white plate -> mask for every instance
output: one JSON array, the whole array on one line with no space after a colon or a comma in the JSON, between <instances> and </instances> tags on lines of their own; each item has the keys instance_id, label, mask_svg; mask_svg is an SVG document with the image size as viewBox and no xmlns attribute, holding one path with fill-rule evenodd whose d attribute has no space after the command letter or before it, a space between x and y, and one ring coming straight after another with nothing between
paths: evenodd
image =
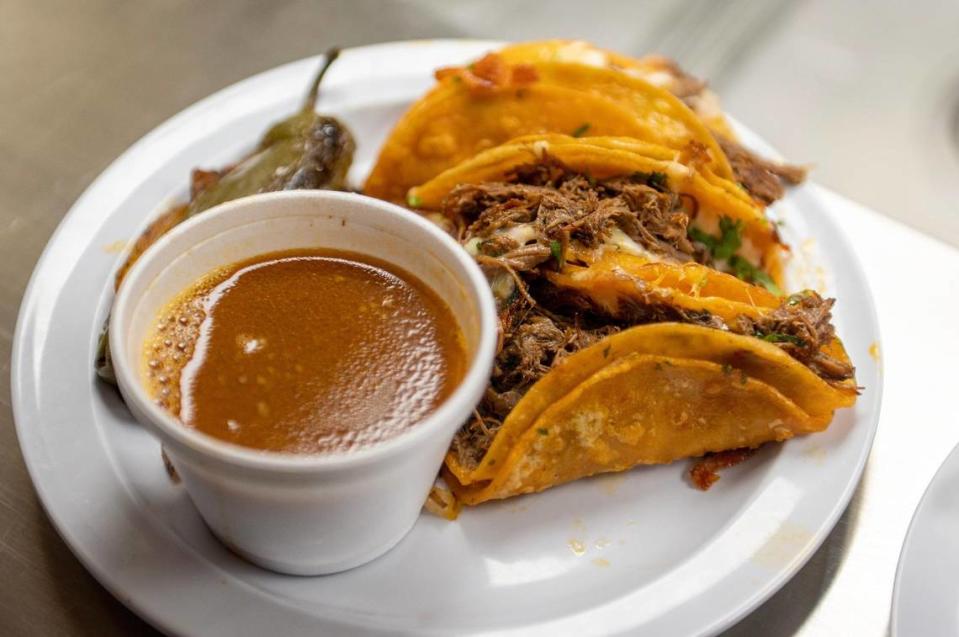
<instances>
[{"instance_id":1,"label":"white plate","mask_svg":"<svg viewBox=\"0 0 959 637\"><path fill-rule=\"evenodd\" d=\"M799 257L818 252L805 274L837 296L836 321L865 389L854 409L840 412L827 432L767 448L747 463L728 471L710 493L699 492L686 483L684 462L576 482L544 493L467 510L455 524L424 514L400 546L373 563L343 574L316 578L284 577L255 568L230 554L209 535L182 489L170 483L161 464L157 442L134 422L112 388L97 382L91 368L98 332L112 300L112 273L120 258L109 247L135 236L146 220L173 200L186 197L190 168L225 165L251 147L270 123L294 111L317 67L317 58L285 65L219 92L174 117L133 146L96 180L65 217L37 266L22 305L14 346L12 395L19 438L35 486L60 534L94 575L123 602L161 629L178 634L231 635L312 635L349 628L354 634L390 631L443 634L494 631L544 635L636 632L676 635L714 633L736 621L778 589L814 552L844 509L858 481L876 428L881 390L880 371L867 350L879 337L873 306L863 274L816 186L797 188L776 208ZM433 68L471 59L494 46L486 41L433 41L389 44L346 51L327 76L319 109L343 118L360 141L354 176L363 176L387 131L407 105L430 85ZM746 131L747 143L764 146Z\"/></svg>"},{"instance_id":2,"label":"white plate","mask_svg":"<svg viewBox=\"0 0 959 637\"><path fill-rule=\"evenodd\" d=\"M908 637L914 635L929 637L954 637L959 634L959 529L959 446L957 446L941 465L920 501L905 539L898 566L893 597L891 628L893 637Z\"/></svg>"}]
</instances>

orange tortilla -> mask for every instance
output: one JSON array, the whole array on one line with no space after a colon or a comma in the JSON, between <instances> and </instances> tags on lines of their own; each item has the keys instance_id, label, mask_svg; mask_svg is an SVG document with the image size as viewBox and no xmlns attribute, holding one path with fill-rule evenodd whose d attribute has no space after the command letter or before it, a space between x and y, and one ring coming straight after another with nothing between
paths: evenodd
<instances>
[{"instance_id":1,"label":"orange tortilla","mask_svg":"<svg viewBox=\"0 0 959 637\"><path fill-rule=\"evenodd\" d=\"M560 162L570 169L600 179L637 173L661 173L666 175L669 188L675 192L692 197L697 202L698 212L692 224L711 234L718 234L719 220L724 217L743 222L744 257L764 269L777 281L780 275L784 249L773 226L765 216L765 211L746 195L734 194L738 187L712 174L705 175L695 168L685 164L675 151L657 144L619 137L596 137L576 138L566 135L549 134L524 136L479 153L409 191L409 201L422 210L439 210L445 197L458 185L505 181L517 168L539 162L549 158Z\"/></svg>"},{"instance_id":2,"label":"orange tortilla","mask_svg":"<svg viewBox=\"0 0 959 637\"><path fill-rule=\"evenodd\" d=\"M544 62L533 65L541 82L550 85L577 88L609 99L634 113L645 129L645 133L639 139L683 151L692 141L702 145L704 154L703 161L716 174L724 178L731 178L733 174L727 158L706 126L688 107L668 91L658 87L643 79L612 70L574 63ZM596 136L591 118L583 121L590 127L582 133L584 137Z\"/></svg>"},{"instance_id":3,"label":"orange tortilla","mask_svg":"<svg viewBox=\"0 0 959 637\"><path fill-rule=\"evenodd\" d=\"M836 409L853 405L857 395L854 380L839 386L831 385L776 346L762 340L696 325L675 323L657 323L634 327L613 335L564 359L530 388L508 416L476 469L469 471L460 465L453 454L447 454L446 467L460 487L493 479L510 464L507 459L527 433L550 406L562 400L595 374L626 357L638 354L712 363L719 367L722 376L752 379L776 390L806 415L809 426L823 428L829 423ZM615 385L608 385L605 390L611 395L623 390ZM729 439L723 450L740 446L735 439ZM638 402L634 409L645 409Z\"/></svg>"},{"instance_id":4,"label":"orange tortilla","mask_svg":"<svg viewBox=\"0 0 959 637\"><path fill-rule=\"evenodd\" d=\"M480 151L523 135L547 133L631 137L670 148L679 153L695 152L701 162L721 178L732 178L732 171L727 159L710 131L688 107L668 91L636 77L605 68L562 62L536 62L523 76L522 82L513 82L514 73L507 69L499 69L503 84L486 88L480 93L463 79L466 69L443 76L438 85L405 113L386 141L364 186L365 194L401 202L411 187L422 183Z\"/></svg>"},{"instance_id":5,"label":"orange tortilla","mask_svg":"<svg viewBox=\"0 0 959 637\"><path fill-rule=\"evenodd\" d=\"M786 440L796 435L822 430L827 424L818 422L779 391L764 381L729 371L716 362L634 352L604 367L546 410L516 439L501 467L490 480L466 486L453 477L448 481L457 498L467 505L538 491L598 473L621 471L642 464L659 464L733 448L754 448L766 442Z\"/></svg>"},{"instance_id":6,"label":"orange tortilla","mask_svg":"<svg viewBox=\"0 0 959 637\"><path fill-rule=\"evenodd\" d=\"M402 117L385 142L363 189L366 195L397 202L406 202L409 189L426 181L480 152L513 138L532 133L573 132L584 123L584 113L589 113L595 135L641 136L644 130L633 114L610 100L577 90L543 85L534 85L478 99L471 96L464 87L443 85L416 104Z\"/></svg>"},{"instance_id":7,"label":"orange tortilla","mask_svg":"<svg viewBox=\"0 0 959 637\"><path fill-rule=\"evenodd\" d=\"M616 70L641 79L674 93L684 95L683 84L686 78L674 61L661 56L651 55L635 58L600 48L581 40L555 40L526 42L510 45L499 51L500 55L512 64L554 61L576 63ZM713 132L730 139L737 139L725 117L715 94L706 87L695 94L684 98L690 107Z\"/></svg>"},{"instance_id":8,"label":"orange tortilla","mask_svg":"<svg viewBox=\"0 0 959 637\"><path fill-rule=\"evenodd\" d=\"M568 265L559 273L547 273L548 280L558 287L576 290L590 298L612 316L620 315L619 308L622 301L643 297L691 312L707 312L729 322L740 316L759 318L764 312L777 307L781 299L764 288L747 283L733 276L697 263L676 265L649 261L641 257L608 250L603 256L586 267Z\"/></svg>"}]
</instances>

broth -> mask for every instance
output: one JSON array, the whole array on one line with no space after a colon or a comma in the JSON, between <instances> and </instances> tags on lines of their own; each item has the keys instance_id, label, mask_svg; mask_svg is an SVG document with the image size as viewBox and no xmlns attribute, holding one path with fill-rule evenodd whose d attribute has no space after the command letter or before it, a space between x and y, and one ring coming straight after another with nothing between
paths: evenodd
<instances>
[{"instance_id":1,"label":"broth","mask_svg":"<svg viewBox=\"0 0 959 637\"><path fill-rule=\"evenodd\" d=\"M324 453L345 451L391 438L423 420L454 391L466 372L467 358L462 333L448 306L432 289L402 269L365 255L331 250L299 250L267 254L211 272L173 300L158 318L144 346L143 375L153 398L187 425L222 440L257 449L296 453Z\"/></svg>"}]
</instances>

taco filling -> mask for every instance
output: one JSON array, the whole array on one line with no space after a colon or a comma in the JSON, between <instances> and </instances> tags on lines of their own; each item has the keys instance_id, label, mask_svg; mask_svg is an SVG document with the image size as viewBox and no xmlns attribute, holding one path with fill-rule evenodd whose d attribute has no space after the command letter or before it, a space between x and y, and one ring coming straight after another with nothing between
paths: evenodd
<instances>
[{"instance_id":1,"label":"taco filling","mask_svg":"<svg viewBox=\"0 0 959 637\"><path fill-rule=\"evenodd\" d=\"M784 196L786 185L798 185L805 179L807 170L803 167L785 163L780 163L764 159L735 141L717 135L717 141L730 162L734 174L739 182L755 199L764 204L771 204Z\"/></svg>"},{"instance_id":2,"label":"taco filling","mask_svg":"<svg viewBox=\"0 0 959 637\"><path fill-rule=\"evenodd\" d=\"M480 463L504 421L528 390L567 356L634 325L669 321L697 325L761 339L774 344L830 384L848 383L855 371L844 355L831 348L835 338L830 312L833 302L809 291L787 297L775 296L760 288L754 293L758 299L764 293L767 307L761 312L727 312L723 315L676 301L656 286L630 280L628 292L611 303L595 298L592 281L580 288L564 283L570 270L590 271L589 266L609 255L625 254L649 263L696 264L724 270L750 283L774 285L761 270L735 255L739 244L736 223L722 222L719 236L706 235L691 225L698 211L694 198L671 191L665 175L647 172L600 180L571 170L548 157L540 163L519 167L503 181L459 185L444 199L443 213L460 224L460 240L486 271L499 306L501 340L489 387L473 418L456 434L450 451L464 470L471 470Z\"/></svg>"}]
</instances>

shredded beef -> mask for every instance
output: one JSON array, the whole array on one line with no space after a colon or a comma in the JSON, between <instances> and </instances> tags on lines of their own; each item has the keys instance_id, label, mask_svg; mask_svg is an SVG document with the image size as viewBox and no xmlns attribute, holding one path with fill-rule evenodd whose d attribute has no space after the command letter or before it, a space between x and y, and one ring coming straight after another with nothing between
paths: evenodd
<instances>
[{"instance_id":1,"label":"shredded beef","mask_svg":"<svg viewBox=\"0 0 959 637\"><path fill-rule=\"evenodd\" d=\"M805 179L807 169L803 167L775 162L763 159L736 142L717 135L720 146L726 155L737 178L746 190L757 200L768 205L783 197L785 193L784 184L797 185Z\"/></svg>"},{"instance_id":2,"label":"shredded beef","mask_svg":"<svg viewBox=\"0 0 959 637\"><path fill-rule=\"evenodd\" d=\"M719 471L739 464L750 458L755 453L756 449L750 448L741 448L712 453L708 453L695 462L689 471L690 478L694 485L701 490L707 490L720 479Z\"/></svg>"},{"instance_id":3,"label":"shredded beef","mask_svg":"<svg viewBox=\"0 0 959 637\"><path fill-rule=\"evenodd\" d=\"M538 380L563 358L619 330L616 326L588 327L580 324L577 320L560 316L539 307L530 310L527 316L516 326L497 357L491 377L493 389L499 392L515 390L522 392Z\"/></svg>"},{"instance_id":4,"label":"shredded beef","mask_svg":"<svg viewBox=\"0 0 959 637\"><path fill-rule=\"evenodd\" d=\"M855 368L847 362L839 360L822 351L823 347L831 343L835 337L835 331L831 321L831 308L836 300L823 298L814 291L807 291L787 297L777 309L760 319L753 319L743 316L738 319L738 331L772 342L827 380L842 381L853 377Z\"/></svg>"},{"instance_id":5,"label":"shredded beef","mask_svg":"<svg viewBox=\"0 0 959 637\"><path fill-rule=\"evenodd\" d=\"M634 298L620 298L615 308L598 306L592 297L575 290L558 288L554 286L538 285L534 288L537 300L552 311L560 314L578 316L582 320L598 323L612 323L622 326L631 326L649 323L674 322L693 324L724 330L729 328L722 319L708 312L687 310L665 301L654 293L649 292L638 286Z\"/></svg>"},{"instance_id":6,"label":"shredded beef","mask_svg":"<svg viewBox=\"0 0 959 637\"><path fill-rule=\"evenodd\" d=\"M567 342L572 335L570 331L562 329L549 317L539 312L531 313L512 333L497 357L491 376L493 388L501 390L521 390L548 372L558 352L565 348Z\"/></svg>"},{"instance_id":7,"label":"shredded beef","mask_svg":"<svg viewBox=\"0 0 959 637\"><path fill-rule=\"evenodd\" d=\"M667 89L677 97L685 101L691 98L700 96L706 88L706 82L688 73L679 66L678 63L671 59L663 57L658 59L672 78L672 81Z\"/></svg>"},{"instance_id":8,"label":"shredded beef","mask_svg":"<svg viewBox=\"0 0 959 637\"><path fill-rule=\"evenodd\" d=\"M646 249L674 262L685 262L704 258L703 254L687 237L687 227L690 219L678 195L648 185L657 181L652 175L642 174L602 181L568 171L556 162L547 161L519 169L508 183L467 184L456 187L444 201L444 213L466 225L463 241L479 240L478 251L482 255L507 258L511 250L520 250L523 261L508 264L518 271L531 270L549 259L557 242L565 249L570 242L585 248L594 248L603 242L617 228ZM505 231L524 225L532 235L525 245L518 245ZM537 251L527 248L530 243L541 246Z\"/></svg>"},{"instance_id":9,"label":"shredded beef","mask_svg":"<svg viewBox=\"0 0 959 637\"><path fill-rule=\"evenodd\" d=\"M699 325L759 338L775 344L825 380L840 382L854 377L855 368L849 363L838 359L822 350L835 339L835 330L831 320L831 309L836 300L823 298L811 289L786 298L776 310L759 319L741 316L731 325L709 312L699 312L683 309L662 301L653 293L644 294L642 287L637 287L635 297L619 299L615 308L601 307L589 296L576 291L540 286L536 297L552 310L600 321L614 321L617 325L628 326L648 323L675 322Z\"/></svg>"},{"instance_id":10,"label":"shredded beef","mask_svg":"<svg viewBox=\"0 0 959 637\"><path fill-rule=\"evenodd\" d=\"M616 325L592 326L581 325L578 321L554 314L540 307L527 308L521 319L504 326L511 331L504 337L504 343L495 360L490 383L473 418L456 434L451 448L464 466L475 466L482 458L502 423L528 389L562 359L620 330Z\"/></svg>"}]
</instances>

